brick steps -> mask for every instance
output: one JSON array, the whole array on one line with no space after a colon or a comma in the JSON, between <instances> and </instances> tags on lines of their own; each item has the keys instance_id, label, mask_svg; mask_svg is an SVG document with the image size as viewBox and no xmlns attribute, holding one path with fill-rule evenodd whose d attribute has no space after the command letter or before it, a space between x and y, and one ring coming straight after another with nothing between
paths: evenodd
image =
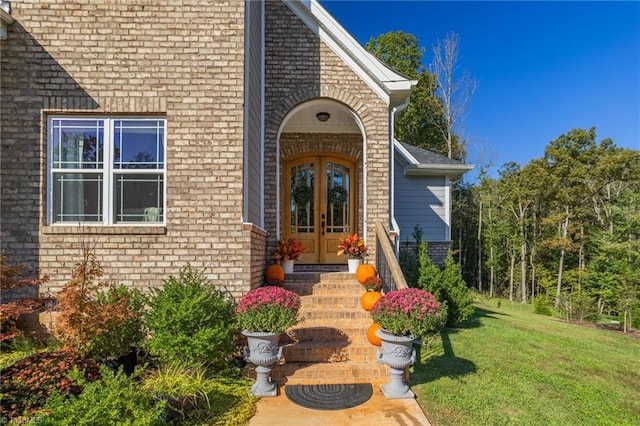
<instances>
[{"instance_id":1,"label":"brick steps","mask_svg":"<svg viewBox=\"0 0 640 426\"><path fill-rule=\"evenodd\" d=\"M303 322L288 332L292 340L298 341L340 339L346 335L350 341L354 341L358 337L365 334L366 329L373 322L369 318L350 321L346 322L341 320L332 318L323 320L314 320L313 323L307 322Z\"/></svg>"},{"instance_id":2,"label":"brick steps","mask_svg":"<svg viewBox=\"0 0 640 426\"><path fill-rule=\"evenodd\" d=\"M345 321L369 319L369 314L361 308L360 309L332 308L319 308L314 310L305 312L301 314L304 317L304 326L310 326L311 322L316 320L337 319Z\"/></svg>"},{"instance_id":3,"label":"brick steps","mask_svg":"<svg viewBox=\"0 0 640 426\"><path fill-rule=\"evenodd\" d=\"M272 380L281 385L285 383L288 385L301 384L323 384L346 383L369 383L376 384L387 383L389 379L387 366L368 361L364 362L351 362L321 363L315 362L286 362L281 365L276 365L272 366L271 376ZM250 378L255 378L255 366L251 365L245 371L246 376Z\"/></svg>"},{"instance_id":4,"label":"brick steps","mask_svg":"<svg viewBox=\"0 0 640 426\"><path fill-rule=\"evenodd\" d=\"M272 366L271 378L279 384L368 383L384 383L388 381L388 370L386 366L377 363L377 347L370 344L366 338L366 331L372 322L369 314L360 307L360 298L364 291L363 287L356 281L353 274L342 272L297 271L286 276L285 288L298 293L301 297L301 308L300 315L303 319L302 323L292 329L279 341L283 349L283 362ZM249 364L245 369L245 376L255 377L255 365Z\"/></svg>"},{"instance_id":5,"label":"brick steps","mask_svg":"<svg viewBox=\"0 0 640 426\"><path fill-rule=\"evenodd\" d=\"M299 329L292 333L296 337L288 344L281 341L284 356L287 362L310 362L314 361L323 362L366 361L375 361L377 357L375 349L366 339L366 337L361 329L353 329L349 335L341 330L329 328L312 327Z\"/></svg>"},{"instance_id":6,"label":"brick steps","mask_svg":"<svg viewBox=\"0 0 640 426\"><path fill-rule=\"evenodd\" d=\"M285 282L284 287L289 290L297 292L301 296L305 296L314 295L318 296L323 295L349 295L353 296L363 291L362 286L354 280L352 281L337 280L333 277L330 281L326 278L322 281L323 278L309 278L309 281L303 282ZM351 275L352 278L352 274L344 274L347 275ZM310 281L314 279L318 281Z\"/></svg>"},{"instance_id":7,"label":"brick steps","mask_svg":"<svg viewBox=\"0 0 640 426\"><path fill-rule=\"evenodd\" d=\"M374 348L353 346L353 347L332 344L328 345L324 343L300 343L294 346L284 348L283 353L284 357L287 362L340 362L355 361L360 362L371 361L375 362L377 359L377 354Z\"/></svg>"},{"instance_id":8,"label":"brick steps","mask_svg":"<svg viewBox=\"0 0 640 426\"><path fill-rule=\"evenodd\" d=\"M301 310L315 310L315 308L321 308L325 307L330 308L361 309L360 304L360 295L345 295L324 294L318 295L301 296Z\"/></svg>"}]
</instances>

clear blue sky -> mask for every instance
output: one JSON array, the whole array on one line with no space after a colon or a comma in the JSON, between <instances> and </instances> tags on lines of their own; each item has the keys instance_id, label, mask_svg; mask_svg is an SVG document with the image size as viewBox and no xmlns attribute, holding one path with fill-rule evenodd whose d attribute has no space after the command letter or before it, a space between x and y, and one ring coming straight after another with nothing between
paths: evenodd
<instances>
[{"instance_id":1,"label":"clear blue sky","mask_svg":"<svg viewBox=\"0 0 640 426\"><path fill-rule=\"evenodd\" d=\"M609 136L619 146L640 150L640 1L567 2L481 1L366 1L320 0L321 4L363 45L371 38L390 31L401 31L415 35L425 48L424 66L432 61L432 45L452 31L460 35L460 66L468 71L479 84L467 110L464 134L469 141L469 162L476 165L479 161L478 152L484 151L485 163L492 159L494 172L505 162L514 161L523 166L534 158L542 157L547 143L574 128L596 128L597 142Z\"/></svg>"}]
</instances>

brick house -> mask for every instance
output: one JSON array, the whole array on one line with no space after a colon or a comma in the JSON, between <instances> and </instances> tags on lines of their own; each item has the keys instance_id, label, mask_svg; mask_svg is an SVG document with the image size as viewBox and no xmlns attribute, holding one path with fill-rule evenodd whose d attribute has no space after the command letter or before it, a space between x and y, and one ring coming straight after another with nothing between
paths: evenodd
<instances>
[{"instance_id":1,"label":"brick house","mask_svg":"<svg viewBox=\"0 0 640 426\"><path fill-rule=\"evenodd\" d=\"M390 126L396 113L404 107L416 82L392 71L363 49L315 0L252 1L58 0L19 0L0 11L4 36L1 45L1 218L2 247L15 259L29 264L51 277L51 288L61 287L68 278L83 242L93 246L108 279L133 286L152 287L187 264L206 269L210 279L238 296L259 284L277 238L293 236L303 241L307 249L302 262L312 264L346 263L335 255L337 240L347 233L359 232L374 250L374 220L378 220L408 236L417 220L430 228L429 241L449 247L449 182L470 168L395 141Z\"/></svg>"}]
</instances>

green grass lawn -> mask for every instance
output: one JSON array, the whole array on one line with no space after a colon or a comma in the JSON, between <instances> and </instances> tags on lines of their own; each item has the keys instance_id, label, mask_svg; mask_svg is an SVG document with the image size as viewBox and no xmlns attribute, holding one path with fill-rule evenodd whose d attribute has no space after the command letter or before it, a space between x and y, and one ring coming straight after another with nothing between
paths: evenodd
<instances>
[{"instance_id":1,"label":"green grass lawn","mask_svg":"<svg viewBox=\"0 0 640 426\"><path fill-rule=\"evenodd\" d=\"M640 425L640 339L587 326L568 324L556 318L533 314L531 306L503 301L498 309L496 300L477 303L475 315L464 328L443 331L441 338L420 350L420 361L412 369L411 384L419 402L434 426L451 425Z\"/></svg>"}]
</instances>

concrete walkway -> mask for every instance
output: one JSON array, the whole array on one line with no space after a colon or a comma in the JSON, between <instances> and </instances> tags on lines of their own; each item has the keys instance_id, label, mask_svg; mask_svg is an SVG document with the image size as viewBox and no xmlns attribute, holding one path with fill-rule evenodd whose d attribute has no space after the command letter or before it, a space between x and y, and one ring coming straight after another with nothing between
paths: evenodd
<instances>
[{"instance_id":1,"label":"concrete walkway","mask_svg":"<svg viewBox=\"0 0 640 426\"><path fill-rule=\"evenodd\" d=\"M342 410L315 410L302 407L290 401L284 393L284 387L280 386L278 397L261 398L257 404L257 414L249 421L249 426L300 426L307 425L340 426L364 425L371 426L430 426L430 423L417 403L415 399L405 399L387 400L382 393L378 385L373 385L373 396L366 403L353 408Z\"/></svg>"}]
</instances>

